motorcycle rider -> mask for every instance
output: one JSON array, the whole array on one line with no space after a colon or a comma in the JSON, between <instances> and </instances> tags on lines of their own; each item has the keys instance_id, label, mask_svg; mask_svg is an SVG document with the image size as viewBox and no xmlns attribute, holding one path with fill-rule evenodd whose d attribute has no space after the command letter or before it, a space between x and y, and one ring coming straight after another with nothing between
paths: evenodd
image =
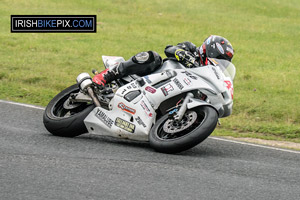
<instances>
[{"instance_id":1,"label":"motorcycle rider","mask_svg":"<svg viewBox=\"0 0 300 200\"><path fill-rule=\"evenodd\" d=\"M220 36L212 35L206 39L200 47L196 47L193 43L187 41L185 42L179 43L175 46L170 45L166 46L165 51L164 50L166 56L171 59L175 59L181 63L186 67L189 68L211 64L214 65L216 64L212 58L223 59L231 62L234 54L234 50L230 42L225 38ZM102 87L106 84L112 81L128 75L135 74L142 76L149 74L154 71L162 65L162 59L160 55L154 51L148 51L139 53L132 57L128 60L120 63L111 69L106 69L101 72L97 74L93 77L93 82L97 85Z\"/></svg>"}]
</instances>

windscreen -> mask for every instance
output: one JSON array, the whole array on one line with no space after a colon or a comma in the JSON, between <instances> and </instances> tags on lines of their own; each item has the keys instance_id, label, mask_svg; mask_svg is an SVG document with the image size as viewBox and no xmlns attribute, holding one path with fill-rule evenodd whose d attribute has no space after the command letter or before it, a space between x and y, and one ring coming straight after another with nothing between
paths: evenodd
<instances>
[{"instance_id":1,"label":"windscreen","mask_svg":"<svg viewBox=\"0 0 300 200\"><path fill-rule=\"evenodd\" d=\"M224 76L230 77L233 81L236 73L235 65L230 62L226 60L222 59L211 59L216 65L220 67L221 71L226 75Z\"/></svg>"}]
</instances>

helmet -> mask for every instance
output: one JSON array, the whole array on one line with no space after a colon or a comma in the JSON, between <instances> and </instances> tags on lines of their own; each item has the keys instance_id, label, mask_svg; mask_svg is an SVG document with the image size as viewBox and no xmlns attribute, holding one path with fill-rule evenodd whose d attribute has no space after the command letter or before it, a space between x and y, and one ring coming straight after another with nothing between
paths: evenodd
<instances>
[{"instance_id":1,"label":"helmet","mask_svg":"<svg viewBox=\"0 0 300 200\"><path fill-rule=\"evenodd\" d=\"M230 61L230 63L232 59L234 54L234 50L231 44L228 40L223 37L214 35L212 35L208 37L201 46L197 48L197 51L199 55L201 64L207 64L207 57L212 58L224 59Z\"/></svg>"}]
</instances>

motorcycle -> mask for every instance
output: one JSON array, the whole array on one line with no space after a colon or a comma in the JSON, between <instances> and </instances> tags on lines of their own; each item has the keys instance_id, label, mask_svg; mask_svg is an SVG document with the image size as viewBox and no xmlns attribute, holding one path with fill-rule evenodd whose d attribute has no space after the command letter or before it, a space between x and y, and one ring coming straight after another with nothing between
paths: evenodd
<instances>
[{"instance_id":1,"label":"motorcycle","mask_svg":"<svg viewBox=\"0 0 300 200\"><path fill-rule=\"evenodd\" d=\"M176 60L170 59L165 59L161 67L151 74L142 77L135 75L127 76L107 84L104 88L100 88L93 84L91 77L88 73L81 73L77 78L77 83L67 88L54 97L49 103L44 112L43 121L46 128L52 135L67 137L74 137L89 132L89 133L149 142L151 147L159 152L168 153L177 153L191 148L202 142L214 131L220 118L227 117L232 113L233 99L233 82L236 70L232 63L225 60L211 59L213 65L191 68L186 68ZM122 57L102 56L105 68L111 68L126 60Z\"/></svg>"}]
</instances>

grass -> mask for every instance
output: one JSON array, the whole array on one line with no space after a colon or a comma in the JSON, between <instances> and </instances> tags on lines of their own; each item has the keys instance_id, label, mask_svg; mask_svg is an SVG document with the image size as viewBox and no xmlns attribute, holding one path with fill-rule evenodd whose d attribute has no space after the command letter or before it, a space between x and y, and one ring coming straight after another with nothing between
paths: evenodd
<instances>
[{"instance_id":1,"label":"grass","mask_svg":"<svg viewBox=\"0 0 300 200\"><path fill-rule=\"evenodd\" d=\"M211 34L221 35L230 40L235 50L235 56L233 61L237 69L237 75L235 80L234 109L233 115L221 120L222 126L217 129L215 135L227 135L263 137L274 137L279 139L299 141L300 135L300 78L300 71L298 66L300 62L300 46L297 40L300 36L300 2L296 0L249 0L239 1L235 0L217 1L200 0L182 1L178 0L152 1L137 0L133 1L125 0L96 1L70 0L65 1L53 0L40 1L36 0L19 1L13 0L0 0L0 99L3 99L45 106L53 96L66 87L74 83L78 74L82 72L90 72L93 68L102 69L101 55L118 55L128 58L140 51L149 50L154 50L164 57L164 47L168 44L176 44L183 41L191 41L199 46L205 38ZM10 33L10 18L11 14L96 14L98 21L97 33Z\"/></svg>"}]
</instances>

